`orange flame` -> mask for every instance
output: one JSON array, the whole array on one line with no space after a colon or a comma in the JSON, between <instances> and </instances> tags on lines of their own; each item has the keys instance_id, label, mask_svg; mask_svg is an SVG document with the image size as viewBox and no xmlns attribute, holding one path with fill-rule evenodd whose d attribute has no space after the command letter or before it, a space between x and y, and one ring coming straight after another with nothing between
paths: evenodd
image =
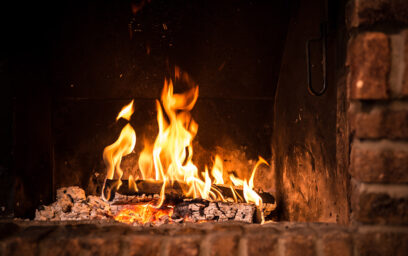
<instances>
[{"instance_id":1,"label":"orange flame","mask_svg":"<svg viewBox=\"0 0 408 256\"><path fill-rule=\"evenodd\" d=\"M167 216L171 216L173 213L173 208L169 207L162 209L158 209L149 204L145 204L141 205L129 205L120 211L114 218L117 221L130 224L133 223L140 223L144 224L148 222L157 223L162 217ZM171 221L171 218L168 219Z\"/></svg>"},{"instance_id":2,"label":"orange flame","mask_svg":"<svg viewBox=\"0 0 408 256\"><path fill-rule=\"evenodd\" d=\"M136 144L136 134L133 128L130 124L127 124L122 130L120 134L118 139L112 144L104 149L103 156L105 163L107 167L107 179L113 179L115 174L117 174L119 180L122 176L123 172L120 166L121 162L123 156L130 154L133 150Z\"/></svg>"}]
</instances>

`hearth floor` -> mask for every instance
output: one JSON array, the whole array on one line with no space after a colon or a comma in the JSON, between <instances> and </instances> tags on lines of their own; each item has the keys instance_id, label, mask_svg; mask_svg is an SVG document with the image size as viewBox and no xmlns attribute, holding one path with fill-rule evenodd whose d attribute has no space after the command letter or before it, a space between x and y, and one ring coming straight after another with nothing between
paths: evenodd
<instances>
[{"instance_id":1,"label":"hearth floor","mask_svg":"<svg viewBox=\"0 0 408 256\"><path fill-rule=\"evenodd\" d=\"M408 250L408 229L392 228L377 226L344 227L334 224L308 223L294 223L284 222L263 224L224 223L178 224L168 224L157 227L145 227L131 226L110 221L79 221L49 222L5 220L0 220L0 255L149 255L163 255L167 256L178 255L242 255L354 255L369 255L370 250L381 250L386 253L381 255L404 255Z\"/></svg>"}]
</instances>

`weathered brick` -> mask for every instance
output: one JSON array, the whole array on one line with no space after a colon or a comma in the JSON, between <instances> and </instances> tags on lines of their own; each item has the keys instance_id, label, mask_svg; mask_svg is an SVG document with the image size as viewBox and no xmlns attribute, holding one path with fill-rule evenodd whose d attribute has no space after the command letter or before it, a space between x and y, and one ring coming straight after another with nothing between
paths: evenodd
<instances>
[{"instance_id":1,"label":"weathered brick","mask_svg":"<svg viewBox=\"0 0 408 256\"><path fill-rule=\"evenodd\" d=\"M124 240L124 251L123 255L135 256L139 256L146 255L156 256L160 255L160 248L163 241L162 237L158 235L154 236L155 235L139 235L127 234Z\"/></svg>"},{"instance_id":2,"label":"weathered brick","mask_svg":"<svg viewBox=\"0 0 408 256\"><path fill-rule=\"evenodd\" d=\"M81 248L79 244L78 238L60 238L58 239L46 239L40 242L39 246L40 254L42 256L64 255L68 256L73 255L71 256L79 255L81 252Z\"/></svg>"},{"instance_id":3,"label":"weathered brick","mask_svg":"<svg viewBox=\"0 0 408 256\"><path fill-rule=\"evenodd\" d=\"M369 224L396 224L394 225L408 224L408 187L404 186L378 185L359 184L353 192L351 200L352 204L352 210L354 219L359 222Z\"/></svg>"},{"instance_id":4,"label":"weathered brick","mask_svg":"<svg viewBox=\"0 0 408 256\"><path fill-rule=\"evenodd\" d=\"M357 138L362 139L380 139L384 138L389 139L404 139L408 138L408 109L392 109L388 107L380 106L376 106L367 111L359 111L350 115L351 121L351 128Z\"/></svg>"},{"instance_id":5,"label":"weathered brick","mask_svg":"<svg viewBox=\"0 0 408 256\"><path fill-rule=\"evenodd\" d=\"M355 141L352 146L350 161L350 174L356 179L363 182L372 183L408 183L408 144L384 141L378 142L359 142Z\"/></svg>"},{"instance_id":6,"label":"weathered brick","mask_svg":"<svg viewBox=\"0 0 408 256\"><path fill-rule=\"evenodd\" d=\"M302 232L294 232L292 231L291 233L282 237L283 241L284 251L284 255L287 256L295 256L299 255L308 256L312 256L316 255L315 246L315 238L314 236L310 234L306 234Z\"/></svg>"},{"instance_id":7,"label":"weathered brick","mask_svg":"<svg viewBox=\"0 0 408 256\"><path fill-rule=\"evenodd\" d=\"M404 97L408 97L408 30L405 30L401 33L404 39L403 50L402 49L404 57L403 55L404 68L402 78L402 86L400 94L400 96Z\"/></svg>"},{"instance_id":8,"label":"weathered brick","mask_svg":"<svg viewBox=\"0 0 408 256\"><path fill-rule=\"evenodd\" d=\"M362 99L366 100L373 99L386 99L389 93L388 76L390 69L391 62L389 37L383 33L377 32L365 32L351 39L348 49L347 65L349 66L349 71L347 79L347 82L349 90L349 97L352 99Z\"/></svg>"},{"instance_id":9,"label":"weathered brick","mask_svg":"<svg viewBox=\"0 0 408 256\"><path fill-rule=\"evenodd\" d=\"M237 255L238 253L239 237L240 236L234 233L221 233L215 235L211 237L209 250L211 255L223 256L224 254L225 256L232 255Z\"/></svg>"},{"instance_id":10,"label":"weathered brick","mask_svg":"<svg viewBox=\"0 0 408 256\"><path fill-rule=\"evenodd\" d=\"M357 234L355 240L355 244L357 255L366 256L364 255L370 256L374 255L383 256L403 256L407 255L408 249L408 233L386 232L370 232L368 233L361 233Z\"/></svg>"},{"instance_id":11,"label":"weathered brick","mask_svg":"<svg viewBox=\"0 0 408 256\"><path fill-rule=\"evenodd\" d=\"M104 255L108 256L115 255L119 255L120 253L120 244L121 244L120 240L116 237L108 236L104 236L106 237L89 237L79 238L79 242L81 249L81 254L98 255Z\"/></svg>"},{"instance_id":12,"label":"weathered brick","mask_svg":"<svg viewBox=\"0 0 408 256\"><path fill-rule=\"evenodd\" d=\"M264 233L262 232L257 234L250 234L245 238L247 243L247 255L250 256L262 255L269 256L267 255L273 256L278 254L277 248L279 235L276 233Z\"/></svg>"},{"instance_id":13,"label":"weathered brick","mask_svg":"<svg viewBox=\"0 0 408 256\"><path fill-rule=\"evenodd\" d=\"M185 237L180 237L174 238L169 241L169 256L194 256L199 255L201 237L195 236L191 237L187 237L183 236Z\"/></svg>"},{"instance_id":14,"label":"weathered brick","mask_svg":"<svg viewBox=\"0 0 408 256\"><path fill-rule=\"evenodd\" d=\"M37 248L38 248L36 243L20 237L11 237L1 242L4 243L4 248L5 254L3 255L25 255L23 256L37 255Z\"/></svg>"},{"instance_id":15,"label":"weathered brick","mask_svg":"<svg viewBox=\"0 0 408 256\"><path fill-rule=\"evenodd\" d=\"M338 231L332 231L326 233L322 235L322 247L323 255L328 256L352 256L352 239L350 234L346 232Z\"/></svg>"},{"instance_id":16,"label":"weathered brick","mask_svg":"<svg viewBox=\"0 0 408 256\"><path fill-rule=\"evenodd\" d=\"M348 2L347 11L347 23L349 28L363 26L372 25L380 23L400 23L404 24L408 23L408 2L405 0L352 0Z\"/></svg>"}]
</instances>

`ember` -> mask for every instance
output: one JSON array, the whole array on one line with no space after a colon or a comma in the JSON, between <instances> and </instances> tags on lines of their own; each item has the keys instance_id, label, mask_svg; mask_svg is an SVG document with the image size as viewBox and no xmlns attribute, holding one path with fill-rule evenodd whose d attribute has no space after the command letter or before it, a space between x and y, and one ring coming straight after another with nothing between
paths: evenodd
<instances>
[{"instance_id":1,"label":"ember","mask_svg":"<svg viewBox=\"0 0 408 256\"><path fill-rule=\"evenodd\" d=\"M144 224L148 222L155 224L160 221L167 223L172 219L168 218L173 214L173 208L170 206L166 206L159 209L155 208L152 204L143 204L141 205L129 205L122 209L114 218L117 221L130 224L133 223L139 223Z\"/></svg>"}]
</instances>

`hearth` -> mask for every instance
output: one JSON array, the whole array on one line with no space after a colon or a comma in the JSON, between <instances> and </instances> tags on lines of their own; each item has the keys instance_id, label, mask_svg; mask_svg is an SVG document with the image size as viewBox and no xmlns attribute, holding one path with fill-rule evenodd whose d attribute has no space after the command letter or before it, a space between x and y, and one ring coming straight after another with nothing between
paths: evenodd
<instances>
[{"instance_id":1,"label":"hearth","mask_svg":"<svg viewBox=\"0 0 408 256\"><path fill-rule=\"evenodd\" d=\"M277 1L235 0L214 1L210 0L126 0L122 1L65 1L51 4L28 2L15 4L5 22L8 43L0 56L0 73L5 90L2 95L3 143L0 165L0 255L104 254L146 255L405 255L408 250L408 146L406 141L408 137L408 4L399 0L281 0Z\"/></svg>"}]
</instances>

